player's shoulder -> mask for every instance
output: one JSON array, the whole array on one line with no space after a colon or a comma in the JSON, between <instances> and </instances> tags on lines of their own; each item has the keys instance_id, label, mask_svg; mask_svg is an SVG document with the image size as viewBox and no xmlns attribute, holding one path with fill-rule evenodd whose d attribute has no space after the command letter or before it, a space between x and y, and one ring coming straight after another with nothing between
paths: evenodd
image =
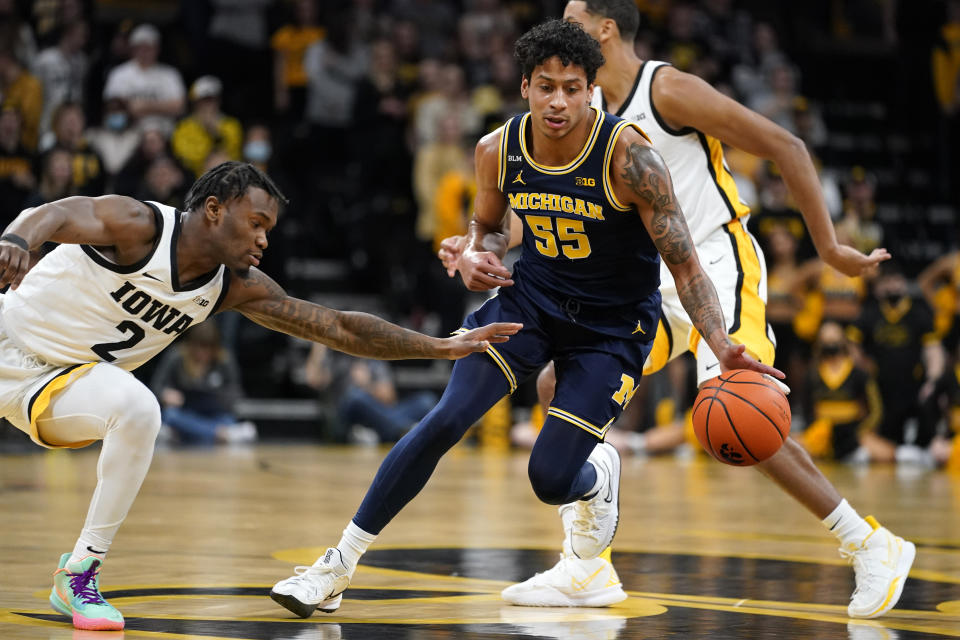
<instances>
[{"instance_id":1,"label":"player's shoulder","mask_svg":"<svg viewBox=\"0 0 960 640\"><path fill-rule=\"evenodd\" d=\"M488 155L495 157L498 156L501 142L507 123L490 132L481 137L476 146L476 153L478 157L484 157Z\"/></svg>"}]
</instances>

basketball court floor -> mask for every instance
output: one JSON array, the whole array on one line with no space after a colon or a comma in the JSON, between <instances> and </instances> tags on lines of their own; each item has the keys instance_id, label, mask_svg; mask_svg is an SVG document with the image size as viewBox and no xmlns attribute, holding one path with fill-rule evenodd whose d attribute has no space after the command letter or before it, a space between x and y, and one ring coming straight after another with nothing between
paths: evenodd
<instances>
[{"instance_id":1,"label":"basketball court floor","mask_svg":"<svg viewBox=\"0 0 960 640\"><path fill-rule=\"evenodd\" d=\"M621 519L613 557L629 599L607 610L510 607L498 598L501 588L553 565L562 535L556 510L537 501L528 485L524 452L487 452L460 446L443 460L426 490L389 526L365 558L338 612L301 621L266 596L274 581L291 575L295 564L309 564L336 540L357 506L385 451L375 448L263 445L250 449L160 450L128 520L116 539L100 580L103 592L127 617L125 632L77 632L46 603L58 555L72 548L94 485L97 449L0 456L0 639L88 640L182 638L274 640L409 639L559 639L714 638L856 640L960 638L960 475L886 467L827 466L827 473L859 510L918 543L918 556L898 607L879 620L854 623L845 616L854 576L819 523L754 470L730 467L705 459L624 459L621 490Z\"/></svg>"}]
</instances>

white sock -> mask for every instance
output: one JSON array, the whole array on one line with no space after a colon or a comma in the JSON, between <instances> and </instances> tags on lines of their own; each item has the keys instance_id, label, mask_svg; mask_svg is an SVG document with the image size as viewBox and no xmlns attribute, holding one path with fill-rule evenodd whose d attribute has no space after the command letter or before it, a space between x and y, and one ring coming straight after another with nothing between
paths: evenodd
<instances>
[{"instance_id":1,"label":"white sock","mask_svg":"<svg viewBox=\"0 0 960 640\"><path fill-rule=\"evenodd\" d=\"M368 533L356 525L351 521L344 530L340 541L337 546L341 553L344 563L351 575L355 570L360 558L377 537L377 535Z\"/></svg>"},{"instance_id":2,"label":"white sock","mask_svg":"<svg viewBox=\"0 0 960 640\"><path fill-rule=\"evenodd\" d=\"M82 534L76 543L68 563L78 562L87 557L93 555L103 561L111 543L105 541L101 538L94 538L93 536Z\"/></svg>"},{"instance_id":3,"label":"white sock","mask_svg":"<svg viewBox=\"0 0 960 640\"><path fill-rule=\"evenodd\" d=\"M825 527L834 534L844 547L859 547L873 529L848 503L844 498L838 505L822 522Z\"/></svg>"}]
</instances>

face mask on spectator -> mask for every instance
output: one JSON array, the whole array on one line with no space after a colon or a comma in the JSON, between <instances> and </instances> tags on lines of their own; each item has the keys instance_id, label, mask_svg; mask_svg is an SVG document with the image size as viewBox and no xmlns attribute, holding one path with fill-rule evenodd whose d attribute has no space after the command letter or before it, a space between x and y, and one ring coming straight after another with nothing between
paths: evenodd
<instances>
[{"instance_id":1,"label":"face mask on spectator","mask_svg":"<svg viewBox=\"0 0 960 640\"><path fill-rule=\"evenodd\" d=\"M265 162L270 158L272 151L271 145L268 142L260 140L255 140L245 144L243 151L244 156L248 161L255 162Z\"/></svg>"},{"instance_id":2,"label":"face mask on spectator","mask_svg":"<svg viewBox=\"0 0 960 640\"><path fill-rule=\"evenodd\" d=\"M841 343L822 343L820 350L822 357L831 357L844 354L846 350L845 346Z\"/></svg>"},{"instance_id":3,"label":"face mask on spectator","mask_svg":"<svg viewBox=\"0 0 960 640\"><path fill-rule=\"evenodd\" d=\"M123 130L127 125L127 113L120 111L108 114L105 119L105 124L108 129L115 131Z\"/></svg>"},{"instance_id":4,"label":"face mask on spectator","mask_svg":"<svg viewBox=\"0 0 960 640\"><path fill-rule=\"evenodd\" d=\"M887 292L883 297L884 301L891 306L895 306L899 305L900 301L906 296L901 292Z\"/></svg>"}]
</instances>

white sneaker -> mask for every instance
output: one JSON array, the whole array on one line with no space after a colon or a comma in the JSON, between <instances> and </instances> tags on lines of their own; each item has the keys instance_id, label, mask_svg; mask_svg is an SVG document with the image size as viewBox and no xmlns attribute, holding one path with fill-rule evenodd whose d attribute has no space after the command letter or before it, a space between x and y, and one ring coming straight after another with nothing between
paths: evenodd
<instances>
[{"instance_id":1,"label":"white sneaker","mask_svg":"<svg viewBox=\"0 0 960 640\"><path fill-rule=\"evenodd\" d=\"M343 563L341 554L337 548L328 548L325 554L310 567L302 566L295 567L295 575L275 584L270 593L271 598L279 604L302 618L310 617L317 608L326 613L331 613L340 607L343 592L350 584L350 572Z\"/></svg>"},{"instance_id":2,"label":"white sneaker","mask_svg":"<svg viewBox=\"0 0 960 640\"><path fill-rule=\"evenodd\" d=\"M625 600L627 595L612 564L604 558L585 560L570 556L561 555L561 559L554 567L523 582L511 585L502 591L501 596L507 603L523 606L563 607L605 607Z\"/></svg>"},{"instance_id":3,"label":"white sneaker","mask_svg":"<svg viewBox=\"0 0 960 640\"><path fill-rule=\"evenodd\" d=\"M850 621L847 626L847 630L849 635L849 640L896 640L900 637L895 630L888 629L876 623L860 622L856 622Z\"/></svg>"},{"instance_id":4,"label":"white sneaker","mask_svg":"<svg viewBox=\"0 0 960 640\"><path fill-rule=\"evenodd\" d=\"M916 549L913 543L894 535L890 531L883 527L871 516L867 516L866 520L873 529L858 548L841 547L840 552L854 566L856 585L848 609L848 615L853 618L872 618L882 615L895 606L899 599L905 582L915 557Z\"/></svg>"},{"instance_id":5,"label":"white sneaker","mask_svg":"<svg viewBox=\"0 0 960 640\"><path fill-rule=\"evenodd\" d=\"M590 500L579 500L573 503L575 515L568 535L571 549L576 556L582 559L596 558L611 544L617 528L619 515L619 506L620 458L616 448L607 443L599 443L587 459L595 466L602 481L599 490Z\"/></svg>"}]
</instances>

